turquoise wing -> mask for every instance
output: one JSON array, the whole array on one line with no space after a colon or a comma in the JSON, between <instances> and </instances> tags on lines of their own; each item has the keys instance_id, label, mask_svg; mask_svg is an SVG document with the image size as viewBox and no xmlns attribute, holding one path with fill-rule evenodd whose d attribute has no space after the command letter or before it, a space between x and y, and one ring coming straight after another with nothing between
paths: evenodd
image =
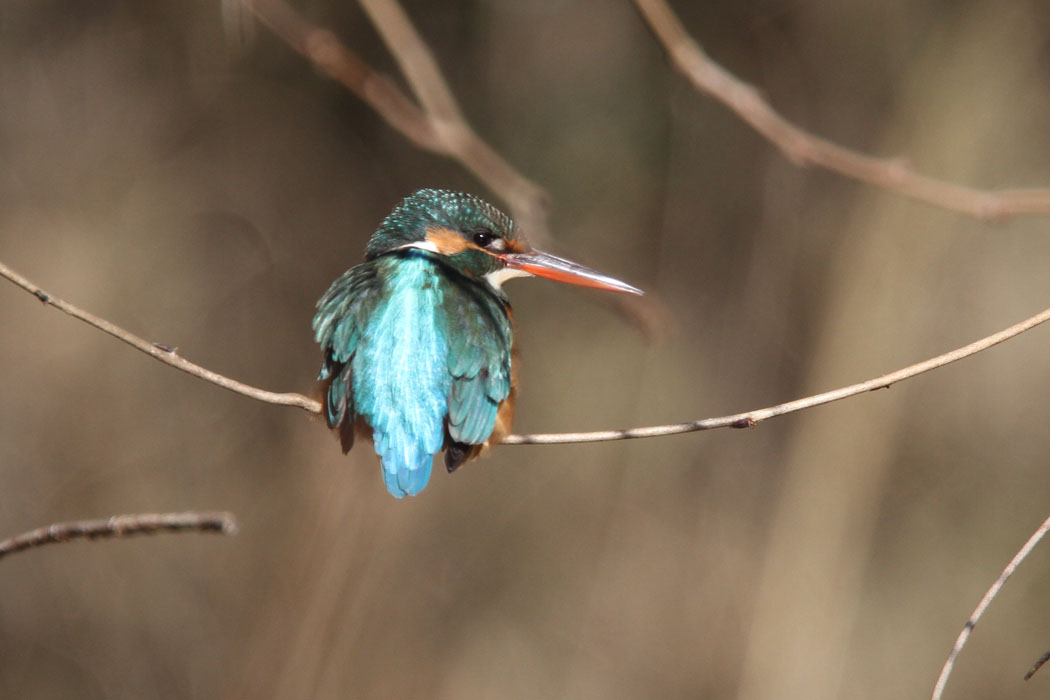
<instances>
[{"instance_id":1,"label":"turquoise wing","mask_svg":"<svg viewBox=\"0 0 1050 700\"><path fill-rule=\"evenodd\" d=\"M331 429L339 429L343 451L348 452L353 445L355 414L351 383L352 361L367 327L367 323L379 300L379 282L375 263L364 263L350 269L336 280L318 302L313 324L316 340L321 346L324 353L324 360L318 379L324 383L324 401L326 422Z\"/></svg>"},{"instance_id":2,"label":"turquoise wing","mask_svg":"<svg viewBox=\"0 0 1050 700\"><path fill-rule=\"evenodd\" d=\"M370 315L352 361L351 382L355 411L371 427L375 451L379 455L387 488L396 497L419 494L429 480L434 455L441 451L444 441L444 426L451 380L447 367L446 325L442 312L445 272L427 254L419 251L407 251L399 255L377 259L382 284L381 301Z\"/></svg>"},{"instance_id":3,"label":"turquoise wing","mask_svg":"<svg viewBox=\"0 0 1050 700\"><path fill-rule=\"evenodd\" d=\"M433 456L446 446L446 463L451 471L466 459L472 446L483 444L493 431L499 407L511 392L511 367L512 327L505 301L483 285L451 273L425 254L415 253L385 257L351 268L333 284L319 302L312 326L326 356L319 377L325 388L324 409L328 425L339 430L344 452L353 446L354 423L361 418L370 428L388 490L395 496L415 495L424 488L430 477Z\"/></svg>"},{"instance_id":4,"label":"turquoise wing","mask_svg":"<svg viewBox=\"0 0 1050 700\"><path fill-rule=\"evenodd\" d=\"M448 370L452 380L448 403L447 430L451 443L446 452L446 464L451 472L467 458L468 446L483 444L492 433L500 405L511 392L511 350L513 343L513 331L505 301L480 285L465 280L451 285L444 295L445 313L448 324Z\"/></svg>"}]
</instances>

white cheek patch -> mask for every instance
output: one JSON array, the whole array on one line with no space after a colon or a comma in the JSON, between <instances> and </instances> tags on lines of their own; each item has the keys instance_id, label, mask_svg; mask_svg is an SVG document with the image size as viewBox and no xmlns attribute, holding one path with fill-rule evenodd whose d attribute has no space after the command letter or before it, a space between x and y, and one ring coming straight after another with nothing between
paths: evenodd
<instances>
[{"instance_id":1,"label":"white cheek patch","mask_svg":"<svg viewBox=\"0 0 1050 700\"><path fill-rule=\"evenodd\" d=\"M427 240L423 240L407 244L399 247L398 250L413 248L422 250L440 255L441 253L433 242Z\"/></svg>"},{"instance_id":2,"label":"white cheek patch","mask_svg":"<svg viewBox=\"0 0 1050 700\"><path fill-rule=\"evenodd\" d=\"M498 270L485 274L484 278L495 290L501 290L503 283L510 279L518 277L529 277L533 275L527 271L515 268L505 267Z\"/></svg>"},{"instance_id":3,"label":"white cheek patch","mask_svg":"<svg viewBox=\"0 0 1050 700\"><path fill-rule=\"evenodd\" d=\"M501 252L506 249L506 242L501 238L497 238L492 240L488 247L493 250Z\"/></svg>"}]
</instances>

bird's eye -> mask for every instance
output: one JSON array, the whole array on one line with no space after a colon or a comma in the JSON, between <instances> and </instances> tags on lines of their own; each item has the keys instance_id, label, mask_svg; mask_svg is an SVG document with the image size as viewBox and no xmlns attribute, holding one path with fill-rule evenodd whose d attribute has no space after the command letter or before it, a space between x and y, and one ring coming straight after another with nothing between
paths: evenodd
<instances>
[{"instance_id":1,"label":"bird's eye","mask_svg":"<svg viewBox=\"0 0 1050 700\"><path fill-rule=\"evenodd\" d=\"M488 229L482 228L475 230L472 234L472 241L478 246L483 248L489 246L497 237Z\"/></svg>"}]
</instances>

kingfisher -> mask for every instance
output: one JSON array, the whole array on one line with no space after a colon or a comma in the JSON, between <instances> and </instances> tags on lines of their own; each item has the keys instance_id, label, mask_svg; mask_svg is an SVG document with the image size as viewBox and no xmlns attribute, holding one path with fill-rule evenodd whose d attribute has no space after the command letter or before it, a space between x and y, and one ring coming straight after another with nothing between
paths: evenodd
<instances>
[{"instance_id":1,"label":"kingfisher","mask_svg":"<svg viewBox=\"0 0 1050 700\"><path fill-rule=\"evenodd\" d=\"M418 494L429 481L434 457L443 450L446 468L450 473L510 433L517 387L514 321L502 283L514 277L537 276L578 285L640 295L642 290L572 262L531 248L518 226L497 208L475 196L447 190L422 189L405 198L381 223L367 244L364 261L339 276L318 302L312 326L324 357L319 377L327 426L338 434L344 454L352 448L356 436L371 436L388 492L399 498Z\"/></svg>"}]
</instances>

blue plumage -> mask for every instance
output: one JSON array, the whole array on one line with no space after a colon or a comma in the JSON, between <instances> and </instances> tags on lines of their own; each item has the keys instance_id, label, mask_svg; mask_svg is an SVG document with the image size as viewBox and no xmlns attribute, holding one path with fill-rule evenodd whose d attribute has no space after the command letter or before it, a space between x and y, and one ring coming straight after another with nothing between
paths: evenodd
<instances>
[{"instance_id":1,"label":"blue plumage","mask_svg":"<svg viewBox=\"0 0 1050 700\"><path fill-rule=\"evenodd\" d=\"M320 302L314 325L317 340L326 350L326 361L318 378L327 383L325 402L327 422L333 427L351 428L358 417L371 428L375 451L380 458L388 491L398 497L420 493L430 478L433 456L441 451L447 441L481 446L492 433L500 403L510 395L510 367L512 336L508 314L501 300L475 282L449 269L430 252L411 248L359 265L336 281Z\"/></svg>"},{"instance_id":2,"label":"blue plumage","mask_svg":"<svg viewBox=\"0 0 1050 700\"><path fill-rule=\"evenodd\" d=\"M502 282L512 277L537 275L577 284L639 294L636 289L571 262L531 249L511 220L494 207L471 195L441 190L421 190L406 198L382 223L366 247L366 261L341 275L320 300L312 325L325 357L318 379L322 382L327 425L338 431L344 452L350 451L359 428L371 434L387 488L396 497L419 494L430 478L433 456L444 449L446 467L452 471L510 430L515 390L513 371L513 326Z\"/></svg>"},{"instance_id":3,"label":"blue plumage","mask_svg":"<svg viewBox=\"0 0 1050 700\"><path fill-rule=\"evenodd\" d=\"M423 252L411 251L400 258L387 258L380 263L385 272L386 299L369 320L351 363L355 410L372 428L376 452L380 456L388 489L395 495L415 495L425 486L429 478L433 455L440 451L444 443L443 424L452 379L446 368L448 350L445 325L435 312L442 305L442 292L437 267Z\"/></svg>"}]
</instances>

